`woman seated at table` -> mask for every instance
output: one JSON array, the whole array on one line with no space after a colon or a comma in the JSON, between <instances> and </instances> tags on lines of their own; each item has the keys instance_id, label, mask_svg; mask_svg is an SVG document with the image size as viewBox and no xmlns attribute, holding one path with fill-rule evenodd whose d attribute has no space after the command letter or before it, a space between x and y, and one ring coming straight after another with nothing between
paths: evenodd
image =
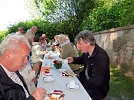
<instances>
[{"instance_id":1,"label":"woman seated at table","mask_svg":"<svg viewBox=\"0 0 134 100\"><path fill-rule=\"evenodd\" d=\"M41 47L43 51L46 51L46 48L47 42L45 38L46 37L40 37L40 41L39 39Z\"/></svg>"},{"instance_id":2,"label":"woman seated at table","mask_svg":"<svg viewBox=\"0 0 134 100\"><path fill-rule=\"evenodd\" d=\"M39 40L40 42L40 38L37 36L35 36L32 43L32 49L31 50L32 54L31 59L33 63L39 63L39 69L37 73L37 77L40 73L41 67L42 64L41 59L43 59L44 54L48 53L46 52L48 51L43 51L42 47L41 46Z\"/></svg>"},{"instance_id":3,"label":"woman seated at table","mask_svg":"<svg viewBox=\"0 0 134 100\"><path fill-rule=\"evenodd\" d=\"M32 52L31 60L32 58L33 63L40 62L40 59L42 59L44 54L48 53L46 52L48 51L43 51L39 41L40 40L38 36L35 36L33 40L31 52Z\"/></svg>"},{"instance_id":4,"label":"woman seated at table","mask_svg":"<svg viewBox=\"0 0 134 100\"><path fill-rule=\"evenodd\" d=\"M61 52L60 56L62 59L66 59L68 57L77 57L78 55L77 49L75 48L73 48L75 47L71 45L69 38L65 35L61 34L60 36L59 34L59 40L61 48ZM76 64L69 64L69 65L73 71L75 71L79 69L80 65Z\"/></svg>"}]
</instances>

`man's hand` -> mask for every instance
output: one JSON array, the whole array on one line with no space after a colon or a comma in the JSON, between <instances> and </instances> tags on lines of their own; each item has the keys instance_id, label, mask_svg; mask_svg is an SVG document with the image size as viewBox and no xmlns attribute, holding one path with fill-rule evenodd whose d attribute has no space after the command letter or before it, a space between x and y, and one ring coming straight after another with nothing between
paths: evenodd
<instances>
[{"instance_id":1,"label":"man's hand","mask_svg":"<svg viewBox=\"0 0 134 100\"><path fill-rule=\"evenodd\" d=\"M46 94L46 90L43 88L37 88L30 94L37 100L44 100Z\"/></svg>"},{"instance_id":2,"label":"man's hand","mask_svg":"<svg viewBox=\"0 0 134 100\"><path fill-rule=\"evenodd\" d=\"M73 62L73 57L69 57L65 58L68 60L68 64L69 63Z\"/></svg>"},{"instance_id":3,"label":"man's hand","mask_svg":"<svg viewBox=\"0 0 134 100\"><path fill-rule=\"evenodd\" d=\"M32 69L35 71L38 71L39 67L39 63L36 63L34 64Z\"/></svg>"},{"instance_id":4,"label":"man's hand","mask_svg":"<svg viewBox=\"0 0 134 100\"><path fill-rule=\"evenodd\" d=\"M37 80L37 78L36 77L31 80L34 82L38 81Z\"/></svg>"}]
</instances>

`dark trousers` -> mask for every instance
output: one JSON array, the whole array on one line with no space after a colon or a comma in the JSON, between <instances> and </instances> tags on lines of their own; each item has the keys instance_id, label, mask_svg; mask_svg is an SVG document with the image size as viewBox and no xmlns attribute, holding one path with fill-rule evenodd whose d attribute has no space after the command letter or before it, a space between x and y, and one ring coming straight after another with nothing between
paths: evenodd
<instances>
[{"instance_id":1,"label":"dark trousers","mask_svg":"<svg viewBox=\"0 0 134 100\"><path fill-rule=\"evenodd\" d=\"M93 100L100 100L104 99L104 96L103 95L99 90L95 89L86 89L85 87L85 89L92 99ZM81 80L79 76L76 77L80 80L81 83L83 83L81 81L84 81L83 79Z\"/></svg>"}]
</instances>

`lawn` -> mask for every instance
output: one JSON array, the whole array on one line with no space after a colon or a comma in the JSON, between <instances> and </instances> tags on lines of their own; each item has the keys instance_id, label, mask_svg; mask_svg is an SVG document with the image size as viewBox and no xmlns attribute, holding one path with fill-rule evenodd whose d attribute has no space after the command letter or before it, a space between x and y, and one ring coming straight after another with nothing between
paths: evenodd
<instances>
[{"instance_id":1,"label":"lawn","mask_svg":"<svg viewBox=\"0 0 134 100\"><path fill-rule=\"evenodd\" d=\"M110 89L107 96L107 100L134 100L134 80L131 79L125 76L122 71L121 71L114 67L111 67L110 70L110 77L111 75L110 84Z\"/></svg>"},{"instance_id":2,"label":"lawn","mask_svg":"<svg viewBox=\"0 0 134 100\"><path fill-rule=\"evenodd\" d=\"M106 98L106 100L134 100L134 80L131 79L125 76L122 71L114 67L110 67L110 79L111 77L110 82L110 89ZM76 72L77 74L81 71L83 70L83 65L80 70Z\"/></svg>"}]
</instances>

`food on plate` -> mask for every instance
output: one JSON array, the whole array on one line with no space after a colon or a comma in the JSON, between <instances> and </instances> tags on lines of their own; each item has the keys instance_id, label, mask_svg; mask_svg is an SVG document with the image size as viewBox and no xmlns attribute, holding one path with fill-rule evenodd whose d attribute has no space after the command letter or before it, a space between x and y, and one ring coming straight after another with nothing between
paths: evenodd
<instances>
[{"instance_id":1,"label":"food on plate","mask_svg":"<svg viewBox=\"0 0 134 100\"><path fill-rule=\"evenodd\" d=\"M48 56L48 58L51 58L51 56Z\"/></svg>"},{"instance_id":2,"label":"food on plate","mask_svg":"<svg viewBox=\"0 0 134 100\"><path fill-rule=\"evenodd\" d=\"M44 72L45 73L47 74L50 73L50 69L45 69Z\"/></svg>"},{"instance_id":3,"label":"food on plate","mask_svg":"<svg viewBox=\"0 0 134 100\"><path fill-rule=\"evenodd\" d=\"M66 95L60 90L55 90L50 93L48 94L47 95L46 99L49 100L62 100L62 98Z\"/></svg>"},{"instance_id":4,"label":"food on plate","mask_svg":"<svg viewBox=\"0 0 134 100\"><path fill-rule=\"evenodd\" d=\"M65 72L62 72L62 76L69 76L69 75L67 71L63 71Z\"/></svg>"},{"instance_id":5,"label":"food on plate","mask_svg":"<svg viewBox=\"0 0 134 100\"><path fill-rule=\"evenodd\" d=\"M62 71L62 76L73 77L75 77L77 75L70 71L64 71L63 73Z\"/></svg>"},{"instance_id":6,"label":"food on plate","mask_svg":"<svg viewBox=\"0 0 134 100\"><path fill-rule=\"evenodd\" d=\"M49 55L47 56L46 57L46 58L51 59L53 59L53 57Z\"/></svg>"},{"instance_id":7,"label":"food on plate","mask_svg":"<svg viewBox=\"0 0 134 100\"><path fill-rule=\"evenodd\" d=\"M50 73L50 67L42 67L41 69L41 73L42 71L45 75L46 74Z\"/></svg>"}]
</instances>

